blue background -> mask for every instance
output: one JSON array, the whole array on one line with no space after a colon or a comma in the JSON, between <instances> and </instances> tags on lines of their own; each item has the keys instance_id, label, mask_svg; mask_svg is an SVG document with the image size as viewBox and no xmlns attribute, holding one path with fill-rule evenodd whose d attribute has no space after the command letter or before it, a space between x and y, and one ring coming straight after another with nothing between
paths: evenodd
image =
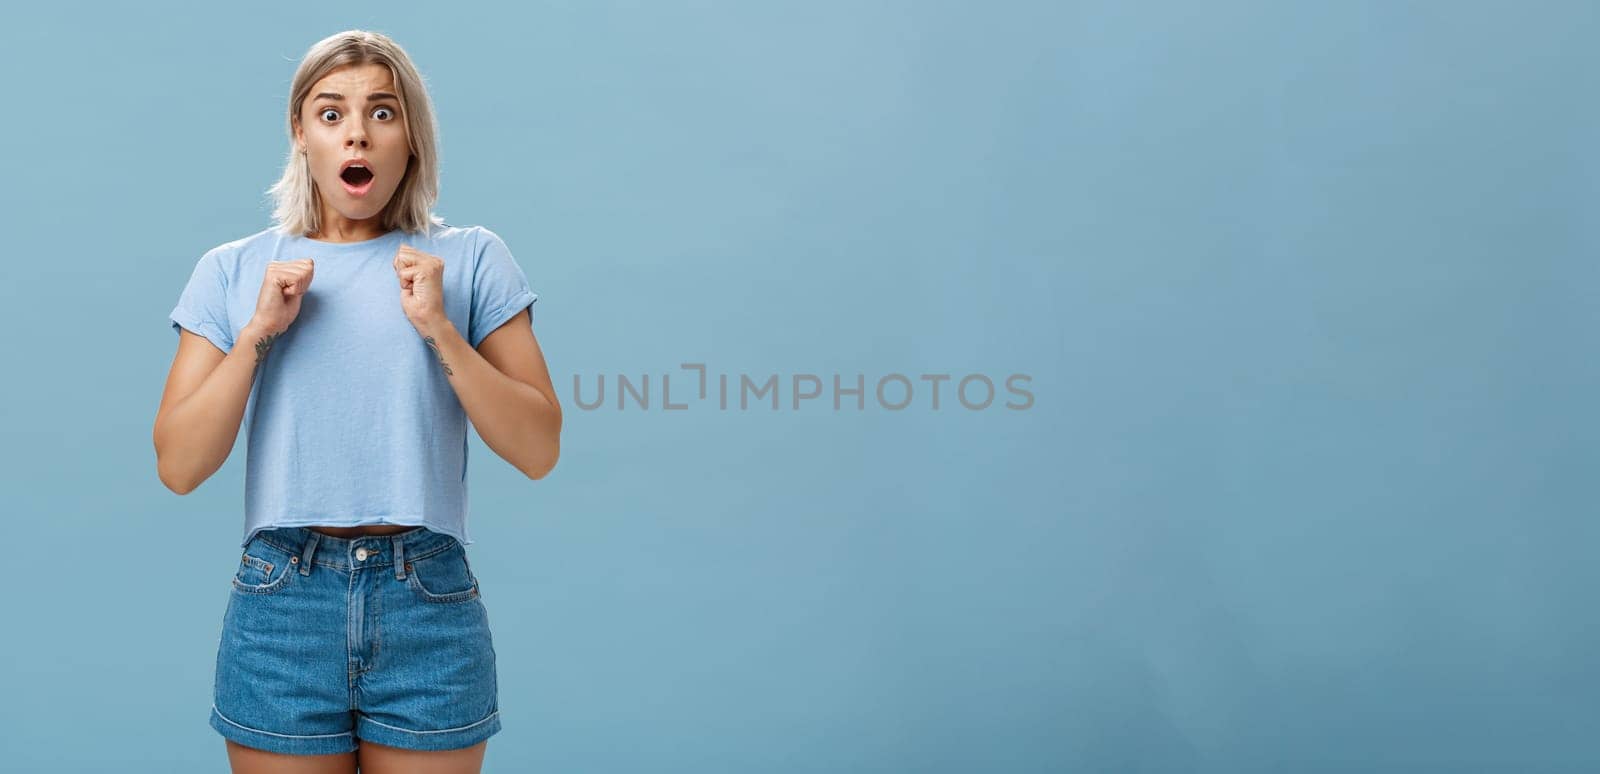
<instances>
[{"instance_id":1,"label":"blue background","mask_svg":"<svg viewBox=\"0 0 1600 774\"><path fill-rule=\"evenodd\" d=\"M408 49L428 80L441 123L443 216L500 232L540 293L534 322L567 413L561 463L547 479L530 482L472 438L473 555L496 635L504 729L488 746L486 772L1561 771L1600 768L1596 613L1596 220L1600 5L1442 1L1401 3L890 3L374 4L26 6L0 25L6 87L0 211L5 219L4 514L3 748L14 771L212 772L224 768L223 742L206 724L217 639L242 526L243 440L219 473L184 498L159 483L149 434L176 339L165 318L201 252L269 224L265 197L284 155L283 104L295 63L315 39L350 26L386 31ZM675 372L686 361L729 375L855 374L1030 374L1035 405L1024 411L931 406L834 411L826 398L799 409L578 410L572 380Z\"/></svg>"}]
</instances>

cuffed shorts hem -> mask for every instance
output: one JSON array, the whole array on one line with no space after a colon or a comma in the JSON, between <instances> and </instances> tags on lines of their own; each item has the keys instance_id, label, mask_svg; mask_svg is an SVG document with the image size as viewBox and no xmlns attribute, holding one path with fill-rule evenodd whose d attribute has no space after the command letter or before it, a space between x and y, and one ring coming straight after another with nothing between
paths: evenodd
<instances>
[{"instance_id":1,"label":"cuffed shorts hem","mask_svg":"<svg viewBox=\"0 0 1600 774\"><path fill-rule=\"evenodd\" d=\"M436 751L469 747L486 739L500 730L501 726L498 709L474 723L454 728L431 731L412 731L381 723L365 715L358 715L356 719L356 734L362 740L388 746L411 750Z\"/></svg>"},{"instance_id":2,"label":"cuffed shorts hem","mask_svg":"<svg viewBox=\"0 0 1600 774\"><path fill-rule=\"evenodd\" d=\"M213 704L209 724L227 739L249 747L282 754L305 755L340 754L357 750L353 732L311 735L295 735L276 733L248 727L226 718Z\"/></svg>"}]
</instances>

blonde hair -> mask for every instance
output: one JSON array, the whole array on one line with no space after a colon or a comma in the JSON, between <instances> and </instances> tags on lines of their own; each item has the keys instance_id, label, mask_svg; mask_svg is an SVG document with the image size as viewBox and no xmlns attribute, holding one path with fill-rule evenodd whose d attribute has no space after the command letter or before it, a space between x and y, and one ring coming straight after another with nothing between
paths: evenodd
<instances>
[{"instance_id":1,"label":"blonde hair","mask_svg":"<svg viewBox=\"0 0 1600 774\"><path fill-rule=\"evenodd\" d=\"M384 65L392 74L405 123L411 157L401 182L379 216L385 230L399 229L412 233L425 231L430 225L443 225L443 221L431 211L438 195L437 127L423 79L406 52L395 41L378 32L350 30L330 35L312 46L299 64L292 81L287 110L289 149L282 176L268 191L275 204L274 220L284 234L310 236L321 229L321 198L310 171L308 156L297 149L295 133L301 107L315 83L341 67L374 64Z\"/></svg>"}]
</instances>

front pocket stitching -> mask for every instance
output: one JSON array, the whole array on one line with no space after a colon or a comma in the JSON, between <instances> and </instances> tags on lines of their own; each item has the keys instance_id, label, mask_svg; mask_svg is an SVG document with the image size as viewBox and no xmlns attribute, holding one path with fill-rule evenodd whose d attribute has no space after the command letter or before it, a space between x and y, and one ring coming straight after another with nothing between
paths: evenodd
<instances>
[{"instance_id":1,"label":"front pocket stitching","mask_svg":"<svg viewBox=\"0 0 1600 774\"><path fill-rule=\"evenodd\" d=\"M267 594L275 592L287 583L295 572L291 564L285 571L279 579L260 585L250 585L241 583L236 575L232 580L232 584L235 589L244 593ZM246 554L245 559L247 563L251 560L261 563L269 568L275 565L257 557L253 557ZM270 570L267 571L270 577Z\"/></svg>"},{"instance_id":2,"label":"front pocket stitching","mask_svg":"<svg viewBox=\"0 0 1600 774\"><path fill-rule=\"evenodd\" d=\"M466 601L474 597L479 592L478 583L475 577L469 576L472 581L472 586L466 590L444 594L436 594L424 588L415 572L407 572L407 582L409 586L420 594L425 601L439 603L452 603Z\"/></svg>"}]
</instances>

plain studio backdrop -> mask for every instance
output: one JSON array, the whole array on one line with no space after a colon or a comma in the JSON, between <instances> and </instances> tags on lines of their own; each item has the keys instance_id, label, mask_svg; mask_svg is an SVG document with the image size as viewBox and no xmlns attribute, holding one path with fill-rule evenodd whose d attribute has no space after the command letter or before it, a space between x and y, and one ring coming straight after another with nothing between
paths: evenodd
<instances>
[{"instance_id":1,"label":"plain studio backdrop","mask_svg":"<svg viewBox=\"0 0 1600 774\"><path fill-rule=\"evenodd\" d=\"M529 481L471 437L472 556L496 638L504 730L489 742L486 772L1564 771L1600 767L1596 539L1596 217L1600 10L1592 2L907 2L440 4L107 5L27 4L0 24L6 118L0 123L6 350L0 552L0 767L19 772L219 772L224 742L207 726L214 656L243 522L244 438L219 473L182 498L158 482L150 430L177 338L165 317L203 251L269 225L265 194L285 156L284 103L294 65L314 40L352 26L389 33L411 52L431 88L442 131L442 216L502 234L540 296L533 318L566 412L562 461L546 480ZM776 383L779 397L718 405L718 377ZM616 402L617 375L651 382L648 407ZM794 376L818 376L822 397L792 404ZM1030 405L1005 391L1022 373Z\"/></svg>"}]
</instances>

